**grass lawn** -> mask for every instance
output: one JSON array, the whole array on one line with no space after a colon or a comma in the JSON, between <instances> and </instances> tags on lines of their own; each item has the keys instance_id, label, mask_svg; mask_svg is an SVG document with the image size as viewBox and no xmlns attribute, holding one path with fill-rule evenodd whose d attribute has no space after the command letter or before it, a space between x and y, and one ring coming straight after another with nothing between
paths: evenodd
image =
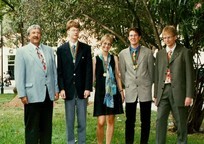
<instances>
[{"instance_id":1,"label":"grass lawn","mask_svg":"<svg viewBox=\"0 0 204 144\"><path fill-rule=\"evenodd\" d=\"M12 100L15 96L12 94L7 94L3 95L0 95L0 144L24 144L24 134L23 111L23 107L21 106L15 106L7 105L8 102ZM65 124L64 105L63 100L58 100L60 101L55 102L54 108L53 123L53 133L52 140L53 144L65 144L66 139L65 137L66 133L65 128ZM97 143L96 136L96 118L92 116L93 114L93 104L89 104L88 108L87 119L87 144L95 144ZM124 144L125 121L125 116L123 115L117 115L115 121L115 129L112 144ZM190 144L203 144L204 142L204 134L192 134L188 136L189 141L187 142ZM155 130L156 112L152 112L152 117L150 137L149 143L154 144L155 142ZM140 131L139 116L139 109L137 112L137 120L135 134L135 144L139 144ZM175 144L176 142L176 134L174 133L168 132L167 140L167 144Z\"/></svg>"}]
</instances>

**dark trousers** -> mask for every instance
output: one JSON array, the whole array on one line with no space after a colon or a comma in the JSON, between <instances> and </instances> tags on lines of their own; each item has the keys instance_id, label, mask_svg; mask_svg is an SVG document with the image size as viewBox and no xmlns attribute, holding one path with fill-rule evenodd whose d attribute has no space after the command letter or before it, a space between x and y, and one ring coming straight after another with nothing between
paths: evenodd
<instances>
[{"instance_id":1,"label":"dark trousers","mask_svg":"<svg viewBox=\"0 0 204 144\"><path fill-rule=\"evenodd\" d=\"M149 101L145 102L139 102L140 104L140 113L141 127L141 131L140 144L147 144L148 142L150 130L150 126L151 122L150 120L151 116L151 105L152 101ZM135 124L136 118L137 100L133 103L126 103L126 119L125 136L126 144L133 144L134 142Z\"/></svg>"},{"instance_id":2,"label":"dark trousers","mask_svg":"<svg viewBox=\"0 0 204 144\"><path fill-rule=\"evenodd\" d=\"M52 122L53 106L53 102L50 100L48 92L46 92L46 98L44 102L34 103L32 103L24 105L24 113L25 131L25 143L28 144L51 144L52 128Z\"/></svg>"}]
</instances>

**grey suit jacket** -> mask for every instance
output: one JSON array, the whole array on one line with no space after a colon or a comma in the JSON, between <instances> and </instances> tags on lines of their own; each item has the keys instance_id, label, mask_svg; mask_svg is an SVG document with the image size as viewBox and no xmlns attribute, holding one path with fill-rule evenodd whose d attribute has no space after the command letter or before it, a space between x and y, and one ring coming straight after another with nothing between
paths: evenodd
<instances>
[{"instance_id":1,"label":"grey suit jacket","mask_svg":"<svg viewBox=\"0 0 204 144\"><path fill-rule=\"evenodd\" d=\"M44 45L41 44L40 46L42 49L45 59L47 68L45 72L43 69L43 66L35 50L35 48L33 44L29 43L29 44L25 46L18 49L17 50L15 60L15 76L16 86L18 93L19 98L27 96L28 97L28 101L29 103L42 102L45 100L46 94L46 87L47 87L49 94L51 100L53 101L54 99L55 93L59 91L57 83L57 76L56 65L54 57L54 53L51 47Z\"/></svg>"},{"instance_id":2,"label":"grey suit jacket","mask_svg":"<svg viewBox=\"0 0 204 144\"><path fill-rule=\"evenodd\" d=\"M177 106L184 106L184 102L186 97L193 97L194 93L194 76L193 61L192 56L190 50L187 49L182 46L177 44L170 61L169 65L172 79L171 78L171 83L173 95L174 100ZM154 97L158 99L157 100L156 105L158 105L160 101L163 91L165 84L166 73L168 64L166 49L162 49L164 50L160 50L157 54L155 68L155 78Z\"/></svg>"},{"instance_id":3,"label":"grey suit jacket","mask_svg":"<svg viewBox=\"0 0 204 144\"><path fill-rule=\"evenodd\" d=\"M119 53L119 66L121 74L123 84L125 85L125 101L128 103L135 102L136 98L139 97L139 101L143 102L152 100L152 88L154 72L154 61L153 54L151 50L143 46L141 46L138 61L138 67L135 71L133 68L133 64L132 59L130 52L130 48L127 48L123 50Z\"/></svg>"}]
</instances>

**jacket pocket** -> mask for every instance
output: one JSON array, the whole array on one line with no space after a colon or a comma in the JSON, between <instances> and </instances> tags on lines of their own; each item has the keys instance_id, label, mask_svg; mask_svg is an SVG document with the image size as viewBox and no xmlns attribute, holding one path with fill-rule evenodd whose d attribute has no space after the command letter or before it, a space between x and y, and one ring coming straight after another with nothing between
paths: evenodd
<instances>
[{"instance_id":1,"label":"jacket pocket","mask_svg":"<svg viewBox=\"0 0 204 144\"><path fill-rule=\"evenodd\" d=\"M31 83L26 83L25 87L28 88L33 86L33 84Z\"/></svg>"}]
</instances>

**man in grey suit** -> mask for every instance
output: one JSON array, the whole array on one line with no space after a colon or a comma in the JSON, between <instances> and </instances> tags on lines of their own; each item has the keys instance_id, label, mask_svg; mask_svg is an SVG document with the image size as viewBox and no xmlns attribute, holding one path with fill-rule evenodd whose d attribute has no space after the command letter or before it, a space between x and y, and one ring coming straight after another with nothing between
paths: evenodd
<instances>
[{"instance_id":1,"label":"man in grey suit","mask_svg":"<svg viewBox=\"0 0 204 144\"><path fill-rule=\"evenodd\" d=\"M187 126L188 108L192 102L192 100L194 93L194 87L193 80L194 82L193 65L193 61L192 56L190 51L182 46L180 44L176 43L177 35L176 29L172 26L166 26L162 32L162 37L165 44L166 44L166 48L161 50L157 53L155 68L155 86L154 91L155 103L158 108L156 126L156 144L165 144L166 142L167 124L170 111L172 111L173 116L175 119L177 130L178 137L177 138L177 144L187 144Z\"/></svg>"},{"instance_id":2,"label":"man in grey suit","mask_svg":"<svg viewBox=\"0 0 204 144\"><path fill-rule=\"evenodd\" d=\"M30 43L18 49L16 54L15 61L15 78L18 95L24 105L24 112L25 134L25 144L51 144L52 128L53 101L58 99L58 91L59 93L57 82L57 73L55 61L54 57L54 53L51 47L44 45L40 43L41 37L41 29L39 25L31 25L27 30L28 38Z\"/></svg>"},{"instance_id":3,"label":"man in grey suit","mask_svg":"<svg viewBox=\"0 0 204 144\"><path fill-rule=\"evenodd\" d=\"M141 128L141 133L140 144L146 144L148 143L150 128L151 107L152 99L152 88L154 72L154 61L153 54L151 50L139 44L141 38L141 34L140 29L136 28L130 28L128 31L128 38L130 42L130 46L119 53L119 63L122 80L125 87L125 91L126 113L126 119L125 138L126 144L134 144L134 132L136 117L137 102L139 101L140 105Z\"/></svg>"}]
</instances>

